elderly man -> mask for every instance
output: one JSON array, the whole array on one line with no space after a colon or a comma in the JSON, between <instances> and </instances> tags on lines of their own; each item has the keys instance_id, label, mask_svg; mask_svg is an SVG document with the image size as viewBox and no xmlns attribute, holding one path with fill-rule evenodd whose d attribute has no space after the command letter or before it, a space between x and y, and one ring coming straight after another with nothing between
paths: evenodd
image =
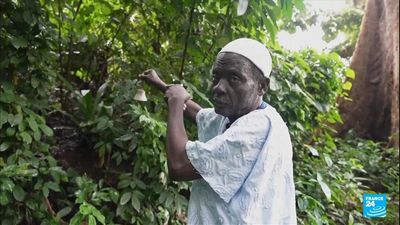
<instances>
[{"instance_id":1,"label":"elderly man","mask_svg":"<svg viewBox=\"0 0 400 225\"><path fill-rule=\"evenodd\" d=\"M215 108L203 109L190 99L189 95L183 87L179 85L164 87L168 101L167 159L170 177L175 180L193 180L188 213L188 224L296 224L295 197L292 166L292 147L287 127L281 117L272 106L264 102L262 98L267 89L272 65L270 54L264 45L257 41L245 38L241 38L228 43L218 54L212 69L212 100ZM189 141L184 126L184 115L196 122L198 129L198 141ZM154 71L147 71L143 77L146 81L153 82L158 78Z\"/></svg>"}]
</instances>

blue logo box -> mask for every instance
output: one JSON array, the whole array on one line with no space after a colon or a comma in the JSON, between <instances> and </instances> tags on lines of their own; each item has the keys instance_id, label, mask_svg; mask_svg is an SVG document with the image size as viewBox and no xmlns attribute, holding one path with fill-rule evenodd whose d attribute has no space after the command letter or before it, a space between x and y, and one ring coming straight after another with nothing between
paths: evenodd
<instances>
[{"instance_id":1,"label":"blue logo box","mask_svg":"<svg viewBox=\"0 0 400 225\"><path fill-rule=\"evenodd\" d=\"M387 208L386 207L386 194L363 194L363 217L370 218L379 218L386 217Z\"/></svg>"}]
</instances>

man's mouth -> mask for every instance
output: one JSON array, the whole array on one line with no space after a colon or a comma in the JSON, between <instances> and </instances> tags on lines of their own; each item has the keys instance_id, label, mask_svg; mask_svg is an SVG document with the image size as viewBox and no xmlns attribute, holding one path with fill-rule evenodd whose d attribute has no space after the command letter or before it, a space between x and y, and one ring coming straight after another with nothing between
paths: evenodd
<instances>
[{"instance_id":1,"label":"man's mouth","mask_svg":"<svg viewBox=\"0 0 400 225\"><path fill-rule=\"evenodd\" d=\"M222 100L213 98L212 101L215 105L227 105L227 102Z\"/></svg>"}]
</instances>

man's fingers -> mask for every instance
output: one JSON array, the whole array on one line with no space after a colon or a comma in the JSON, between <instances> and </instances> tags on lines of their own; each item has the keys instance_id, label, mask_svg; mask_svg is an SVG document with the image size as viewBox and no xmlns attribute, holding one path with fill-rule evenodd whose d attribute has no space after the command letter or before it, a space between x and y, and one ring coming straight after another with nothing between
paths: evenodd
<instances>
[{"instance_id":1,"label":"man's fingers","mask_svg":"<svg viewBox=\"0 0 400 225\"><path fill-rule=\"evenodd\" d=\"M183 87L183 84L167 84L167 88L169 88L173 86L179 86Z\"/></svg>"},{"instance_id":2,"label":"man's fingers","mask_svg":"<svg viewBox=\"0 0 400 225\"><path fill-rule=\"evenodd\" d=\"M140 75L138 76L143 78L144 77L148 77L152 75L156 75L155 71L152 69L147 69L149 70L145 70L143 73L139 74Z\"/></svg>"},{"instance_id":3,"label":"man's fingers","mask_svg":"<svg viewBox=\"0 0 400 225\"><path fill-rule=\"evenodd\" d=\"M144 71L144 75L145 74L151 73L152 69L148 69Z\"/></svg>"},{"instance_id":4,"label":"man's fingers","mask_svg":"<svg viewBox=\"0 0 400 225\"><path fill-rule=\"evenodd\" d=\"M191 99L191 97L182 84L168 84L167 87L167 91L166 89L165 95L167 99L171 98L175 98L183 100L185 102Z\"/></svg>"}]
</instances>

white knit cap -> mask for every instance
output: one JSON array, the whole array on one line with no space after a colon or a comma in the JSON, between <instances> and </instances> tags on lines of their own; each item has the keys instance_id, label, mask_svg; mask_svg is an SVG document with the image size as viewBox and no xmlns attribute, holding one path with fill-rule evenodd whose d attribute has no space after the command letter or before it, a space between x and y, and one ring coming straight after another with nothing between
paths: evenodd
<instances>
[{"instance_id":1,"label":"white knit cap","mask_svg":"<svg viewBox=\"0 0 400 225\"><path fill-rule=\"evenodd\" d=\"M239 54L245 57L251 61L255 65L260 69L265 77L269 78L271 72L272 66L272 60L269 52L267 48L261 43L255 40L246 38L242 38L232 41L224 46L218 54L224 52L230 52Z\"/></svg>"}]
</instances>

